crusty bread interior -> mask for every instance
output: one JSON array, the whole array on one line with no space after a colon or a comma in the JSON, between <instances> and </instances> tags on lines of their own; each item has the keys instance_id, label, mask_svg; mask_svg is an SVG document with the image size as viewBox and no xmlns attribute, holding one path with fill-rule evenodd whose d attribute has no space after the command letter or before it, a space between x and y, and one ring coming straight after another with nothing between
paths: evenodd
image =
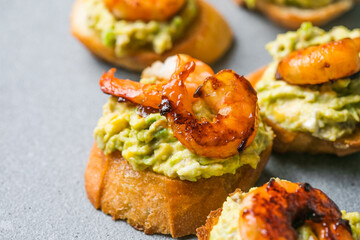
<instances>
[{"instance_id":1,"label":"crusty bread interior","mask_svg":"<svg viewBox=\"0 0 360 240\"><path fill-rule=\"evenodd\" d=\"M94 143L89 159L85 174L85 187L89 199L96 209L101 209L105 213L110 215L115 219L124 219L135 228L149 234L159 233L168 234L175 238L195 233L196 228L204 224L207 216L211 210L221 207L227 196L237 188L247 191L255 184L266 164L271 154L271 145L260 154L261 160L255 170L248 165L240 167L235 174L226 174L222 176L199 180L195 182L170 178L150 171L135 171L118 151L106 156Z\"/></svg>"},{"instance_id":2,"label":"crusty bread interior","mask_svg":"<svg viewBox=\"0 0 360 240\"><path fill-rule=\"evenodd\" d=\"M265 15L279 25L288 29L294 30L299 28L302 23L308 21L312 22L314 25L319 26L323 25L338 17L352 8L354 4L354 0L340 0L333 3L327 6L315 9L304 9L295 7L287 6L283 6L272 3L266 0L256 0L256 4L255 9ZM246 6L245 0L233 0L242 6Z\"/></svg>"},{"instance_id":3,"label":"crusty bread interior","mask_svg":"<svg viewBox=\"0 0 360 240\"><path fill-rule=\"evenodd\" d=\"M273 150L280 153L289 152L309 153L314 154L335 154L339 156L343 156L351 154L360 151L360 127L353 134L339 139L335 141L329 141L320 139L313 136L309 133L301 132L293 132L286 129L277 123L273 121L265 116L265 122L270 126L271 126L276 136L274 142ZM252 73L245 77L255 86L262 76L267 67L264 67Z\"/></svg>"},{"instance_id":4,"label":"crusty bread interior","mask_svg":"<svg viewBox=\"0 0 360 240\"><path fill-rule=\"evenodd\" d=\"M126 56L120 57L116 56L113 48L110 48L103 45L99 36L96 32L88 27L86 22L87 20L84 4L84 0L76 0L72 10L71 19L71 28L72 34L80 40L93 54L102 59L117 66L123 67L135 71L139 71L150 65L157 60L163 61L168 57L180 53L184 53L210 64L223 55L230 46L233 38L232 32L229 26L221 15L211 6L202 0L198 0L199 13L182 37L182 38L175 42L173 48L161 54L157 54L151 50L140 50L133 52L129 52Z\"/></svg>"}]
</instances>

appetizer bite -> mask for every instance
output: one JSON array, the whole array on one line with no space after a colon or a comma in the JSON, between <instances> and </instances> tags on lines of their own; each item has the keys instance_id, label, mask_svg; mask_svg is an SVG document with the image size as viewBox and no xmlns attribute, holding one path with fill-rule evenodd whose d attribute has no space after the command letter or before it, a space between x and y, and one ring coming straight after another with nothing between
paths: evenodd
<instances>
[{"instance_id":1,"label":"appetizer bite","mask_svg":"<svg viewBox=\"0 0 360 240\"><path fill-rule=\"evenodd\" d=\"M232 43L232 33L228 25L221 15L212 7L202 0L163 0L159 1L151 0L76 0L71 15L71 33L76 37L96 56L110 63L132 70L140 71L158 60L163 61L168 57L178 53L188 54L210 64L223 55Z\"/></svg>"},{"instance_id":2,"label":"appetizer bite","mask_svg":"<svg viewBox=\"0 0 360 240\"><path fill-rule=\"evenodd\" d=\"M289 152L287 151L314 153L327 153L342 156L360 151L360 131L359 127L360 119L360 60L359 56L360 44L360 29L350 30L344 27L335 27L328 32L313 26L309 23L304 23L299 30L279 35L276 40L268 44L267 48L274 59L266 68L248 76L258 93L259 103L262 115L266 117L265 121L273 128L276 136L273 149L278 152Z\"/></svg>"},{"instance_id":3,"label":"appetizer bite","mask_svg":"<svg viewBox=\"0 0 360 240\"><path fill-rule=\"evenodd\" d=\"M353 7L356 1L357 0L234 0L240 5L252 10L257 10L279 25L289 29L298 29L303 22L311 22L315 25L320 26L325 24L345 13Z\"/></svg>"},{"instance_id":4,"label":"appetizer bite","mask_svg":"<svg viewBox=\"0 0 360 240\"><path fill-rule=\"evenodd\" d=\"M140 82L115 78L113 69L103 75L100 81L102 92L112 95L103 108L103 114L95 130L95 143L91 152L85 175L85 185L88 197L96 209L101 208L103 212L111 215L115 219L125 219L135 228L149 234L158 233L171 234L174 238L195 233L196 228L204 224L209 212L221 206L227 195L237 188L248 190L256 181L268 161L271 151L273 135L271 129L264 124L259 116L256 93L248 81L231 70L223 70L215 75L209 66L186 55L178 55L167 59L164 63L157 62L143 71Z\"/></svg>"},{"instance_id":5,"label":"appetizer bite","mask_svg":"<svg viewBox=\"0 0 360 240\"><path fill-rule=\"evenodd\" d=\"M222 208L210 213L205 226L197 229L197 235L200 240L239 240L243 239L250 240L282 239L293 240L360 240L360 214L356 212L351 213L341 212L336 204L324 193L320 190L312 187L307 183L293 183L288 181L277 179L272 179L261 187L251 189L247 194L238 189L228 197Z\"/></svg>"}]
</instances>

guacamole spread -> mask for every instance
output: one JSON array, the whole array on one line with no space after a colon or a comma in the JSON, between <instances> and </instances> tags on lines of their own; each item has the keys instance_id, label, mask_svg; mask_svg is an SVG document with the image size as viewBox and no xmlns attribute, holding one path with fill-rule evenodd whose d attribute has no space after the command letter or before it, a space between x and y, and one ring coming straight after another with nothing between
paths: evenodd
<instances>
[{"instance_id":1,"label":"guacamole spread","mask_svg":"<svg viewBox=\"0 0 360 240\"><path fill-rule=\"evenodd\" d=\"M291 85L284 81L275 79L275 75L277 68L278 60L295 50L348 37L355 37L360 36L360 29L356 29L351 31L343 27L336 27L327 32L308 23L304 23L298 31L279 35L275 41L268 44L267 48L275 60L268 67L262 78L256 85L261 113L271 120L292 131L305 132L309 133L318 138L330 141L334 141L342 137L353 133L360 121L360 73L349 78L341 79L317 85L305 86Z\"/></svg>"},{"instance_id":2,"label":"guacamole spread","mask_svg":"<svg viewBox=\"0 0 360 240\"><path fill-rule=\"evenodd\" d=\"M262 123L260 122L257 134L255 140L241 153L225 159L212 159L196 155L183 146L174 136L168 125L166 118L158 113L153 113L143 117L138 114L138 107L130 103L124 102L117 102L117 98L111 97L107 103L103 106L103 115L99 121L94 133L96 142L99 148L103 150L105 154L109 154L115 151L120 151L122 155L132 166L136 170L143 170L147 169L167 176L173 178L179 178L183 180L196 181L200 178L208 178L214 176L220 176L227 173L235 173L238 168L244 165L248 164L255 169L259 161L261 152L271 143L273 135L272 131ZM204 111L203 115L210 114L203 108L195 105L194 111Z\"/></svg>"},{"instance_id":3,"label":"guacamole spread","mask_svg":"<svg viewBox=\"0 0 360 240\"><path fill-rule=\"evenodd\" d=\"M353 238L356 240L360 239L360 213L358 212L351 212L347 213L346 211L342 211L343 218L349 221L352 230Z\"/></svg>"},{"instance_id":4,"label":"guacamole spread","mask_svg":"<svg viewBox=\"0 0 360 240\"><path fill-rule=\"evenodd\" d=\"M217 224L212 228L210 235L210 240L225 240L229 239L236 240L242 240L238 233L239 227L239 220L241 208L241 203L246 194L239 191L233 194L227 198L223 205L222 212ZM344 211L342 211L342 218L349 221L351 227L354 240L358 240L360 236L360 212L355 212L347 213ZM317 236L312 230L310 226L305 224L297 229L298 236L298 240L318 240Z\"/></svg>"},{"instance_id":5,"label":"guacamole spread","mask_svg":"<svg viewBox=\"0 0 360 240\"><path fill-rule=\"evenodd\" d=\"M197 9L196 0L187 0L187 2L181 11L168 21L164 22L153 21L145 22L140 20L136 21L117 20L108 10L102 2L102 0L85 0L86 4L87 20L88 27L96 31L101 38L103 45L114 48L116 55L120 57L130 51L141 49L151 49L156 53L160 54L172 48L174 41L180 37L191 22L196 17Z\"/></svg>"},{"instance_id":6,"label":"guacamole spread","mask_svg":"<svg viewBox=\"0 0 360 240\"><path fill-rule=\"evenodd\" d=\"M214 226L210 233L210 240L225 240L229 239L236 240L241 240L238 230L239 228L239 220L241 208L241 203L246 194L239 191L237 191L226 199L223 205L221 214L219 218L218 223Z\"/></svg>"},{"instance_id":7,"label":"guacamole spread","mask_svg":"<svg viewBox=\"0 0 360 240\"><path fill-rule=\"evenodd\" d=\"M292 6L302 8L312 9L313 8L318 8L326 6L336 1L337 0L264 0L278 5ZM248 6L251 8L255 7L255 2L258 0L245 0Z\"/></svg>"}]
</instances>

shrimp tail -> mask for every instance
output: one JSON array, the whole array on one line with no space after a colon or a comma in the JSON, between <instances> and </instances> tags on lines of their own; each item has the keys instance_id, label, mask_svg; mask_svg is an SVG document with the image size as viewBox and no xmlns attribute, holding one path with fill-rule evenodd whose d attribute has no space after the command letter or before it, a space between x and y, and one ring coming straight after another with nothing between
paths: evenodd
<instances>
[{"instance_id":1,"label":"shrimp tail","mask_svg":"<svg viewBox=\"0 0 360 240\"><path fill-rule=\"evenodd\" d=\"M117 69L113 68L104 73L100 79L100 84L101 90L105 93L118 97L122 100L124 99L131 102L147 107L149 107L157 109L160 103L161 99L159 95L161 92L161 84L144 84L127 79L119 79L113 76Z\"/></svg>"},{"instance_id":2,"label":"shrimp tail","mask_svg":"<svg viewBox=\"0 0 360 240\"><path fill-rule=\"evenodd\" d=\"M118 97L121 101L125 100L146 107L150 107L154 109L159 109L159 105L161 102L162 85L168 82L172 75L166 76L168 74L159 74L162 76L156 76L157 82L146 84L126 79L119 79L114 76L116 70L113 68L103 74L100 80L100 84L101 90L105 93ZM205 78L214 74L211 68L204 63L198 60L182 54L178 54L177 57L177 63L173 65L172 61L166 61L163 66L166 71L170 70L172 72L176 71L176 66L179 66L188 62L193 61L195 66L187 75L185 84L187 90L190 94L191 101L193 102L197 100L192 96L193 91L194 93L200 84L201 85Z\"/></svg>"}]
</instances>

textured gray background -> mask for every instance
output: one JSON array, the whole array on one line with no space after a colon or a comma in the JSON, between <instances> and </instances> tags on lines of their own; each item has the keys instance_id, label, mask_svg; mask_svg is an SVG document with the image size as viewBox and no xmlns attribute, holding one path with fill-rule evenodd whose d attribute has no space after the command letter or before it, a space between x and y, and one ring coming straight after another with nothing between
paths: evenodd
<instances>
[{"instance_id":1,"label":"textured gray background","mask_svg":"<svg viewBox=\"0 0 360 240\"><path fill-rule=\"evenodd\" d=\"M101 114L101 108L108 97L101 93L98 84L99 76L111 66L92 57L69 33L69 16L72 0L51 1L47 0L30 1L18 0L0 0L0 7L0 47L0 152L1 156L0 165L0 239L167 239L163 236L148 236L133 229L123 221L114 221L108 216L94 209L87 199L84 189L83 176L89 152L93 142L92 132ZM294 181L306 181L323 190L344 209L351 211L360 210L360 171L359 154L341 158L331 156L281 155L274 154L271 159L258 184L266 182L270 177L275 176ZM225 57L214 66L215 69L230 68L242 74L248 73L267 63L271 60L264 47L267 42L275 38L276 34L284 31L262 17L239 8L229 0L211 1L227 19L235 33L236 40L232 49ZM332 23L332 25L342 24L351 28L360 27L360 5L345 16ZM138 79L138 74L122 71L118 72L125 78Z\"/></svg>"}]
</instances>

